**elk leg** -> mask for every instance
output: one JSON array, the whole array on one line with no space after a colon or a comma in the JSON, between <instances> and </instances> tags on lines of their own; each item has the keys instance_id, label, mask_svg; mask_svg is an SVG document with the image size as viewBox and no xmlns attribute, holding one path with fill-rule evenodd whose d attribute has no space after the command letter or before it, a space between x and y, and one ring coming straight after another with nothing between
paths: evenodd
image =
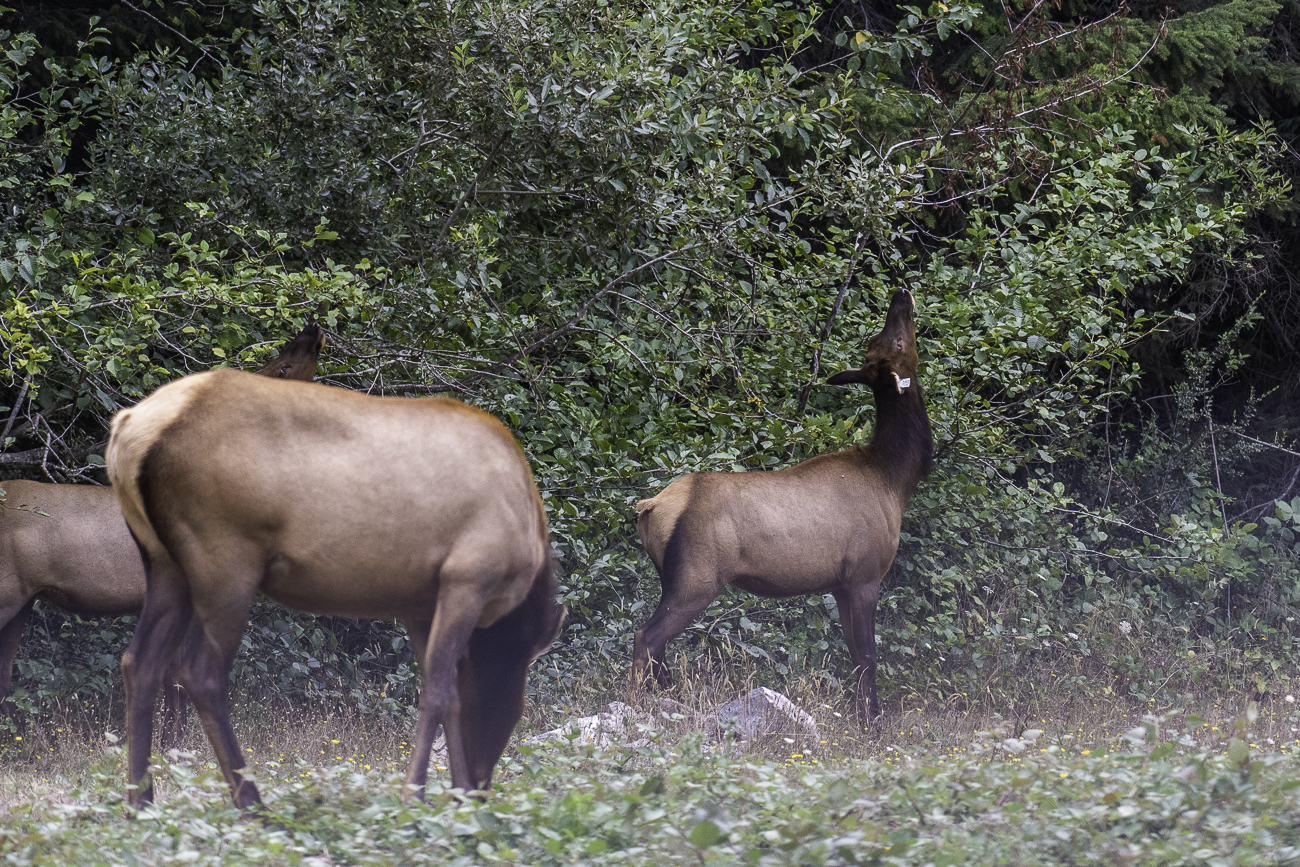
<instances>
[{"instance_id":1,"label":"elk leg","mask_svg":"<svg viewBox=\"0 0 1300 867\"><path fill-rule=\"evenodd\" d=\"M193 612L190 596L179 569L172 561L154 565L144 556L147 581L146 599L133 638L122 658L121 664L126 694L126 724L127 728L129 801L134 807L152 800L152 780L140 785L147 773L152 747L154 703L168 663L190 622Z\"/></svg>"},{"instance_id":2,"label":"elk leg","mask_svg":"<svg viewBox=\"0 0 1300 867\"><path fill-rule=\"evenodd\" d=\"M480 594L474 589L459 589L453 571L445 563L441 575L442 586L421 664L422 684L419 715L411 759L406 778L408 789L404 797L414 794L422 800L434 737L439 724L443 725L453 786L472 791L478 781L470 778L460 718L460 703L457 683L459 663L467 653L469 640L484 606Z\"/></svg>"},{"instance_id":3,"label":"elk leg","mask_svg":"<svg viewBox=\"0 0 1300 867\"><path fill-rule=\"evenodd\" d=\"M666 664L666 646L671 639L681 634L708 606L716 596L716 592L709 594L698 594L690 595L665 593L654 613L644 626L634 634L632 684L633 694L639 693L647 673L652 674L660 687L667 689L673 685L673 678ZM676 586L689 582L689 578L683 576ZM713 581L709 580L706 585L712 590Z\"/></svg>"},{"instance_id":4,"label":"elk leg","mask_svg":"<svg viewBox=\"0 0 1300 867\"><path fill-rule=\"evenodd\" d=\"M208 601L199 598L195 599L195 614L177 657L178 664L176 672L194 704L237 807L244 811L262 801L256 785L243 777L244 755L230 722L228 689L229 673L248 620L248 612L257 583L235 580L216 584L224 598ZM235 570L222 570L227 574L241 574ZM205 582L204 587L215 586Z\"/></svg>"},{"instance_id":5,"label":"elk leg","mask_svg":"<svg viewBox=\"0 0 1300 867\"><path fill-rule=\"evenodd\" d=\"M408 633L408 638L417 666L424 666L424 657L428 647L429 636L432 626L432 620L407 619L402 621Z\"/></svg>"},{"instance_id":6,"label":"elk leg","mask_svg":"<svg viewBox=\"0 0 1300 867\"><path fill-rule=\"evenodd\" d=\"M180 747L187 720L187 701L185 691L177 682L174 672L170 668L165 675L163 690L163 713L159 739L161 751Z\"/></svg>"},{"instance_id":7,"label":"elk leg","mask_svg":"<svg viewBox=\"0 0 1300 867\"><path fill-rule=\"evenodd\" d=\"M20 605L5 618L5 625L0 630L0 703L0 710L17 724L16 709L10 699L12 688L13 666L25 625L34 605L34 598Z\"/></svg>"},{"instance_id":8,"label":"elk leg","mask_svg":"<svg viewBox=\"0 0 1300 867\"><path fill-rule=\"evenodd\" d=\"M848 648L853 672L856 675L864 664L862 648L858 644L857 635L853 625L852 608L848 592L842 588L832 590L832 594L835 598L843 635L846 644Z\"/></svg>"},{"instance_id":9,"label":"elk leg","mask_svg":"<svg viewBox=\"0 0 1300 867\"><path fill-rule=\"evenodd\" d=\"M432 620L407 619L403 621L408 634L408 638L421 678L421 699L426 692L424 676L427 666L425 658L429 645L429 638L432 626ZM421 797L427 778L429 760L426 758L421 766L424 771L424 778L415 779L415 757L414 749L406 780L408 784L417 786ZM418 747L420 740L420 727L423 723L423 714L417 722L417 730L413 744ZM433 726L433 735L436 739L437 726ZM432 738L430 744L430 755L432 751Z\"/></svg>"},{"instance_id":10,"label":"elk leg","mask_svg":"<svg viewBox=\"0 0 1300 867\"><path fill-rule=\"evenodd\" d=\"M876 684L877 657L875 639L874 622L879 586L879 581L850 585L835 593L841 614L841 622L858 678L856 684L860 702L866 711L868 721L880 715Z\"/></svg>"},{"instance_id":11,"label":"elk leg","mask_svg":"<svg viewBox=\"0 0 1300 867\"><path fill-rule=\"evenodd\" d=\"M457 672L463 737L471 778L476 789L484 790L490 788L493 771L523 713L526 699L526 673L532 657L533 644L521 638L521 627L527 627L510 614L488 628L473 630L467 655Z\"/></svg>"}]
</instances>

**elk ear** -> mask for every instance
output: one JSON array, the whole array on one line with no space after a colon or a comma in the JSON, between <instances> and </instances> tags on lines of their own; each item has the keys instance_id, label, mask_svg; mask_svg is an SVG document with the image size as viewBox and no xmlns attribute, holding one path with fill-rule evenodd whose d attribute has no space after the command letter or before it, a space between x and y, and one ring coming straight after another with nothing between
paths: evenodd
<instances>
[{"instance_id":1,"label":"elk ear","mask_svg":"<svg viewBox=\"0 0 1300 867\"><path fill-rule=\"evenodd\" d=\"M827 384L837 385L855 383L867 383L866 374L860 369L850 369L833 375L826 380Z\"/></svg>"},{"instance_id":2,"label":"elk ear","mask_svg":"<svg viewBox=\"0 0 1300 867\"><path fill-rule=\"evenodd\" d=\"M568 614L567 606L560 606L554 626L549 635L543 641L539 641L537 645L533 648L529 662L531 663L547 652L558 638L562 630Z\"/></svg>"}]
</instances>

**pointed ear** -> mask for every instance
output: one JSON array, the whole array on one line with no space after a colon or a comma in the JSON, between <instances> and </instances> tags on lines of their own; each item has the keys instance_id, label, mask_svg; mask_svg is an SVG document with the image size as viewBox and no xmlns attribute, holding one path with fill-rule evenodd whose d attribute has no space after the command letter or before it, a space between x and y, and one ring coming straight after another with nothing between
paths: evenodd
<instances>
[{"instance_id":1,"label":"pointed ear","mask_svg":"<svg viewBox=\"0 0 1300 867\"><path fill-rule=\"evenodd\" d=\"M837 385L855 383L864 383L867 381L864 372L860 369L852 369L840 372L830 377L826 381L827 384Z\"/></svg>"},{"instance_id":2,"label":"pointed ear","mask_svg":"<svg viewBox=\"0 0 1300 867\"><path fill-rule=\"evenodd\" d=\"M558 614L555 623L548 636L534 647L529 662L530 664L548 651L561 633L569 612L566 606L558 606Z\"/></svg>"}]
</instances>

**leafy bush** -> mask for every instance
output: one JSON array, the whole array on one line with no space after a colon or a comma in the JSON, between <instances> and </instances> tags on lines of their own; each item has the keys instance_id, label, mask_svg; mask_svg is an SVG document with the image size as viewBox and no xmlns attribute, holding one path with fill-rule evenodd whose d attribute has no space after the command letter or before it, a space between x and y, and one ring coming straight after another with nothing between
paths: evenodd
<instances>
[{"instance_id":1,"label":"leafy bush","mask_svg":"<svg viewBox=\"0 0 1300 867\"><path fill-rule=\"evenodd\" d=\"M818 387L826 373L854 364L892 288L908 285L920 300L923 385L939 439L937 467L914 500L882 618L887 676L921 680L942 697L979 678L987 659L1033 660L1024 639L1061 641L1103 618L1141 617L1167 642L1211 638L1250 646L1259 624L1291 635L1284 608L1296 590L1294 552L1279 529L1213 520L1222 492L1201 472L1183 506L1133 513L1088 482L1113 409L1129 399L1141 373L1133 352L1175 316L1142 304L1207 260L1232 267L1248 257L1249 220L1286 198L1273 131L1182 128L1178 146L1152 143L1127 130L1156 100L1147 90L1065 122L1073 100L1099 91L1091 72L1059 80L1006 110L980 92L944 99L906 84L921 62L979 17L965 4L906 11L891 34L845 29L825 63L818 12L784 4L459 2L446 5L260 4L255 27L202 44L206 72L162 47L115 63L98 54L101 34L92 28L74 58L51 59L38 90L30 77L34 39L11 34L1 64L0 369L11 381L4 460L66 481L94 477L108 414L170 377L226 361L317 314L334 332L328 382L390 395L452 392L498 415L518 434L544 491L572 620L551 675L563 683L589 657L621 667L630 632L656 594L650 568L633 538L631 504L686 471L766 469L863 440L872 420L864 394ZM317 691L374 708L409 699L410 667L393 632L266 611L248 641L289 661L263 673L255 656L242 670L271 689ZM737 642L783 667L834 644L834 610L822 599L771 604L725 595L688 640ZM1258 658L1260 679L1292 658L1289 638ZM781 626L774 644L752 640L760 625ZM1154 462L1153 445L1118 460Z\"/></svg>"}]
</instances>

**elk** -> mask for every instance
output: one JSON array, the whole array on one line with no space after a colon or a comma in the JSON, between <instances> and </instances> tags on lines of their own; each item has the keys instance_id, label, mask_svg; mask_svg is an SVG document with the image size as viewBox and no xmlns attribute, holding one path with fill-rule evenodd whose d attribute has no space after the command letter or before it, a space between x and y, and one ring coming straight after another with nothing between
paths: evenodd
<instances>
[{"instance_id":1,"label":"elk","mask_svg":"<svg viewBox=\"0 0 1300 867\"><path fill-rule=\"evenodd\" d=\"M150 577L137 630L121 662L126 687L129 800L135 805L152 798L152 784L145 779L150 753L153 699L169 662L197 710L237 806L246 810L261 802L257 787L243 776L244 755L229 721L227 677L257 591L294 609L323 614L404 621L419 665L423 685L404 798L423 795L436 728L444 727L453 787L484 790L523 710L526 669L557 637L565 611L558 605L546 513L525 456L505 426L486 413L449 398L374 397L319 385L262 379L233 371L213 371L176 380L115 417L106 457L109 475Z\"/></svg>"},{"instance_id":2,"label":"elk","mask_svg":"<svg viewBox=\"0 0 1300 867\"><path fill-rule=\"evenodd\" d=\"M862 383L872 389L878 411L873 437L866 445L815 457L778 471L738 473L698 472L677 479L657 495L636 504L638 533L660 576L663 592L657 609L634 637L631 688L639 693L649 673L665 688L673 682L665 662L666 642L681 633L729 583L760 596L781 597L829 593L834 596L868 720L879 715L874 620L880 584L895 556L907 501L932 464L933 437L917 377L919 361L915 329L915 301L905 288L893 295L882 331L869 341L863 366L830 376L828 384Z\"/></svg>"},{"instance_id":3,"label":"elk","mask_svg":"<svg viewBox=\"0 0 1300 867\"><path fill-rule=\"evenodd\" d=\"M146 581L138 550L123 519L117 497L110 487L43 483L19 480L0 483L4 496L0 508L0 700L9 697L12 687L13 664L25 625L36 598L42 598L67 611L84 616L116 616L139 613L144 603ZM310 323L257 373L266 377L311 380L326 337L320 325ZM165 746L176 745L184 725L184 701L178 690L168 688L164 697L165 710L162 742Z\"/></svg>"}]
</instances>

